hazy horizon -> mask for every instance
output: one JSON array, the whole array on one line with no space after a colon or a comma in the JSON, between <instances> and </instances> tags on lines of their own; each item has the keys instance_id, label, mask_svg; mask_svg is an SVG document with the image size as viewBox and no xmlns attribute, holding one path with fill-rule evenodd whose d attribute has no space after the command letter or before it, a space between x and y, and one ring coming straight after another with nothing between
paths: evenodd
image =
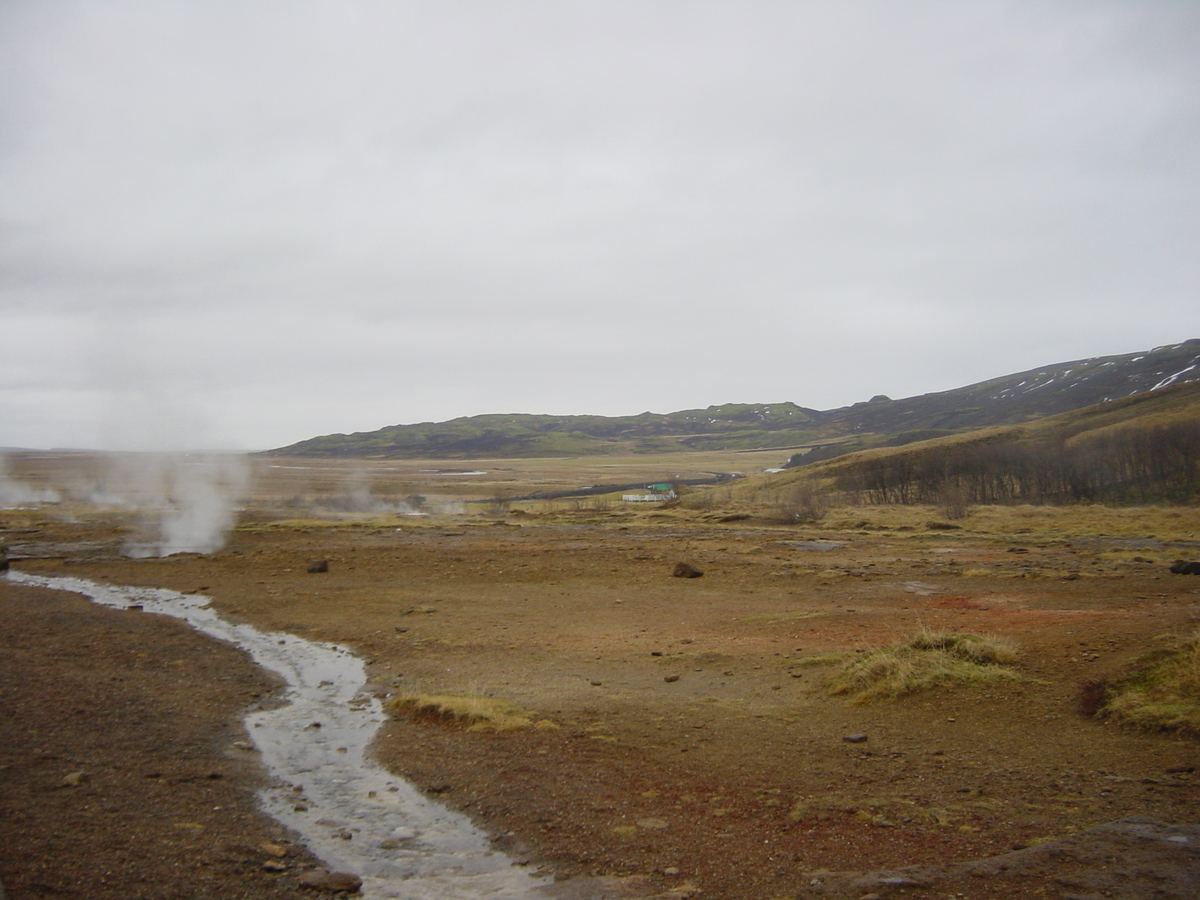
<instances>
[{"instance_id":1,"label":"hazy horizon","mask_svg":"<svg viewBox=\"0 0 1200 900\"><path fill-rule=\"evenodd\" d=\"M0 250L0 447L264 450L320 435L492 413L629 415L746 402L791 402L825 411L885 394L899 398L943 391L1056 362L1144 351L1188 339L1197 306L1200 166L1200 6L1171 0L976 4L685 0L341 3L269 0L249 5L13 0L0 7Z\"/></svg>"}]
</instances>

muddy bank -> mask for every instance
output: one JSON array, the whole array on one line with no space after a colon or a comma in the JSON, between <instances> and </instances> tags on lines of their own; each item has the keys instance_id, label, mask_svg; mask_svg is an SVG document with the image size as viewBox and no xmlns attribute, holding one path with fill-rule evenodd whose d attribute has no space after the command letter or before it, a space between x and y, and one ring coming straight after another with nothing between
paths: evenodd
<instances>
[{"instance_id":1,"label":"muddy bank","mask_svg":"<svg viewBox=\"0 0 1200 900\"><path fill-rule=\"evenodd\" d=\"M299 874L318 865L284 828L259 811L256 792L265 782L240 721L247 708L270 699L278 685L240 652L200 636L184 625L166 619L104 609L78 596L15 585L0 578L0 861L6 900L57 897L121 900L173 898L295 900Z\"/></svg>"}]
</instances>

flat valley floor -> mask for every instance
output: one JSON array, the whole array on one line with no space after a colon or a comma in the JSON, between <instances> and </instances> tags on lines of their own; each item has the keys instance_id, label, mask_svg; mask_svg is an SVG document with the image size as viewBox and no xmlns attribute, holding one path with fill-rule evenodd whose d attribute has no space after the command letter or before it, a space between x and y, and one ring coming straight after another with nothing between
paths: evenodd
<instances>
[{"instance_id":1,"label":"flat valley floor","mask_svg":"<svg viewBox=\"0 0 1200 900\"><path fill-rule=\"evenodd\" d=\"M814 896L999 897L1167 896L1200 876L1200 743L1193 738L1129 730L1080 713L1081 689L1200 624L1200 578L1169 574L1174 557L1196 553L1200 510L1011 510L946 524L931 510L912 515L865 507L835 512L814 525L785 526L682 509L353 521L246 516L220 552L137 560L121 558L122 530L106 518L63 522L46 513L6 512L4 539L17 570L204 593L226 618L350 646L369 661L373 690L382 696L463 694L508 700L553 725L506 732L474 731L395 713L374 748L382 764L479 822L514 858L557 877L600 876L627 895L759 899ZM9 900L36 897L292 897L298 873L314 864L252 803L256 774L240 752L240 711L272 688L234 653L142 613L111 611L0 581L5 703L0 873ZM997 634L1021 645L1023 682L949 688L859 705L830 694L825 681L841 659L903 639L921 628ZM1095 826L1136 816L1184 830L1143 850L1033 858L1038 848ZM941 866L1015 853L1012 863L982 873L944 868L867 884L827 874ZM156 859L186 876L178 889L157 882ZM672 577L677 561L702 570L700 578ZM137 810L147 796L163 804L148 821ZM126 873L95 881L108 859ZM328 572L308 572L315 559L328 560Z\"/></svg>"}]
</instances>

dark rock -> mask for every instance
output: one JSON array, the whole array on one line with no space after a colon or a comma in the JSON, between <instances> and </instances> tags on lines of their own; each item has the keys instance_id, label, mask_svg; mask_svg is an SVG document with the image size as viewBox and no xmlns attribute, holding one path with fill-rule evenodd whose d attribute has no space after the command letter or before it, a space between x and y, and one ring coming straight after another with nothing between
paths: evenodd
<instances>
[{"instance_id":1,"label":"dark rock","mask_svg":"<svg viewBox=\"0 0 1200 900\"><path fill-rule=\"evenodd\" d=\"M697 578L703 575L702 571L687 563L683 562L678 562L675 566L672 573L674 577L685 578Z\"/></svg>"},{"instance_id":2,"label":"dark rock","mask_svg":"<svg viewBox=\"0 0 1200 900\"><path fill-rule=\"evenodd\" d=\"M676 674L664 676L664 681L668 683L672 683L676 682L680 680L680 675Z\"/></svg>"},{"instance_id":3,"label":"dark rock","mask_svg":"<svg viewBox=\"0 0 1200 900\"><path fill-rule=\"evenodd\" d=\"M362 885L362 879L356 875L350 873L336 872L309 872L299 877L299 885L303 888L331 893L353 893L359 891Z\"/></svg>"},{"instance_id":4,"label":"dark rock","mask_svg":"<svg viewBox=\"0 0 1200 900\"><path fill-rule=\"evenodd\" d=\"M1193 900L1200 867L1196 846L1200 841L1200 825L1171 825L1143 817L1129 817L1030 848L1016 844L1011 853L984 859L957 863L909 866L896 870L873 872L818 872L810 887L796 895L799 900L840 898L858 900L873 893L887 897L913 896L905 888L932 890L919 896L977 896L977 879L986 879L987 896L1032 897L1034 885L1052 884L1051 895L1062 897L1123 897L1132 900ZM1062 887L1079 888L1079 893L1062 893Z\"/></svg>"},{"instance_id":5,"label":"dark rock","mask_svg":"<svg viewBox=\"0 0 1200 900\"><path fill-rule=\"evenodd\" d=\"M1181 560L1176 560L1174 564L1170 567L1170 572L1177 574L1183 574L1200 575L1200 562L1189 562Z\"/></svg>"},{"instance_id":6,"label":"dark rock","mask_svg":"<svg viewBox=\"0 0 1200 900\"><path fill-rule=\"evenodd\" d=\"M328 572L328 560L324 559L319 559L311 562L306 570L310 573L323 573Z\"/></svg>"}]
</instances>

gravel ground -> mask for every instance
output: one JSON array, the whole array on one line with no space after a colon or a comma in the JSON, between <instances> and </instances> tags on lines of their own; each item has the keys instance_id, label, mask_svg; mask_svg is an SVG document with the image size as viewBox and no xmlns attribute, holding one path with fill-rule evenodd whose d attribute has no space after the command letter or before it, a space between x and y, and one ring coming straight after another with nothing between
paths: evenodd
<instances>
[{"instance_id":1,"label":"gravel ground","mask_svg":"<svg viewBox=\"0 0 1200 900\"><path fill-rule=\"evenodd\" d=\"M166 618L104 609L75 595L16 586L0 579L0 877L7 900L72 897L93 900L167 900L171 898L271 900L296 897L299 875L317 865L275 822L257 811L255 792L263 777L252 754L235 746L247 738L239 720L246 707L271 695L274 685L242 654Z\"/></svg>"},{"instance_id":2,"label":"gravel ground","mask_svg":"<svg viewBox=\"0 0 1200 900\"><path fill-rule=\"evenodd\" d=\"M1189 899L1200 876L1197 850L1199 746L1194 740L1126 731L1080 717L1076 701L1080 681L1120 669L1168 631L1192 627L1200 610L1200 582L1168 574L1161 562L1111 544L970 536L834 534L830 551L798 545L767 529L724 529L671 521L665 527L271 528L240 531L220 554L134 561L98 552L120 538L46 523L21 532L22 569L203 592L225 616L352 646L366 658L378 693L472 691L511 699L554 721L559 729L487 735L399 717L384 730L374 751L389 768L471 816L517 857L551 874L609 879L614 893L735 900L823 897ZM254 790L262 781L239 721L246 706L269 701L274 687L240 653L157 616L101 609L79 598L0 583L0 874L9 898L293 898L314 862L255 807ZM947 689L892 702L855 707L821 690L824 669L805 658L886 643L922 625L1005 634L1024 645L1027 682L984 689ZM698 563L704 578L671 578L678 560ZM328 558L329 572L309 575L308 562Z\"/></svg>"}]
</instances>

